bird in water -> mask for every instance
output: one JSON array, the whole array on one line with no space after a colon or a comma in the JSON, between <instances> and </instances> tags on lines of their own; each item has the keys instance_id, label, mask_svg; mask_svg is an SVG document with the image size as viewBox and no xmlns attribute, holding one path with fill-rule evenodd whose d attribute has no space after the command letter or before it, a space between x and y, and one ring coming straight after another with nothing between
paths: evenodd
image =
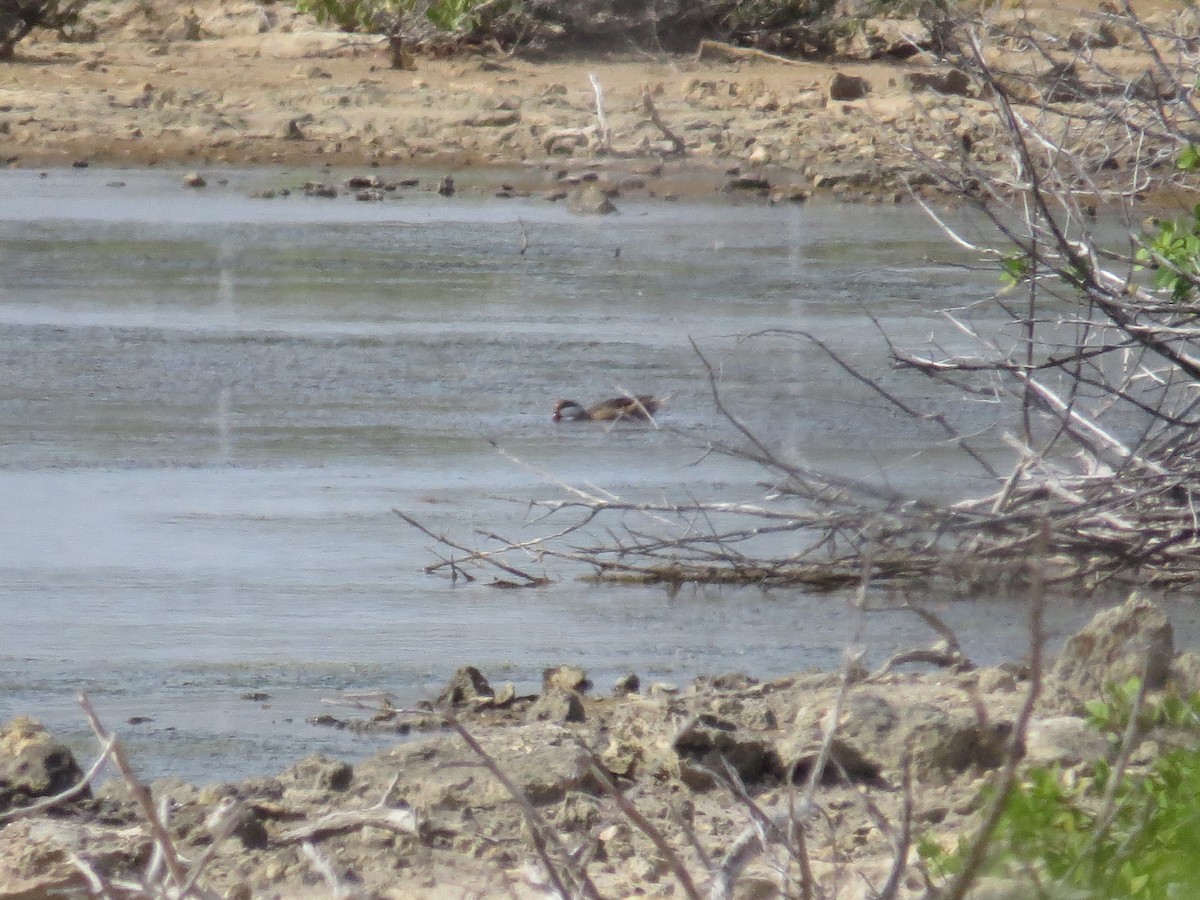
<instances>
[{"instance_id":1,"label":"bird in water","mask_svg":"<svg viewBox=\"0 0 1200 900\"><path fill-rule=\"evenodd\" d=\"M553 421L615 421L625 419L649 421L659 408L661 401L650 395L640 395L635 397L619 397L608 399L586 408L575 400L560 400L555 404Z\"/></svg>"}]
</instances>

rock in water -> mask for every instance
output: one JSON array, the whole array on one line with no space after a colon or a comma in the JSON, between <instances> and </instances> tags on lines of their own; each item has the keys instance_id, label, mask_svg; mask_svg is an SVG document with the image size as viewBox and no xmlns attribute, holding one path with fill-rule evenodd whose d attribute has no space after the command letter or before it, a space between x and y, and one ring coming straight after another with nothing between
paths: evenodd
<instances>
[{"instance_id":1,"label":"rock in water","mask_svg":"<svg viewBox=\"0 0 1200 900\"><path fill-rule=\"evenodd\" d=\"M457 670L439 696L437 701L439 705L457 706L483 698L490 699L494 697L494 691L485 676L476 668L472 666L463 666Z\"/></svg>"},{"instance_id":2,"label":"rock in water","mask_svg":"<svg viewBox=\"0 0 1200 900\"><path fill-rule=\"evenodd\" d=\"M608 214L616 212L616 208L606 192L595 184L587 184L571 192L567 198L568 209L572 212L578 214Z\"/></svg>"}]
</instances>

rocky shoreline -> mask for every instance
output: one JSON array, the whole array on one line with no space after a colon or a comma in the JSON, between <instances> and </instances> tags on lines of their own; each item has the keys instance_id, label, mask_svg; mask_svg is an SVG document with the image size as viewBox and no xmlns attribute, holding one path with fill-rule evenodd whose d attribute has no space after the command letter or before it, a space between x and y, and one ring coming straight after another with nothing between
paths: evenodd
<instances>
[{"instance_id":1,"label":"rocky shoreline","mask_svg":"<svg viewBox=\"0 0 1200 900\"><path fill-rule=\"evenodd\" d=\"M601 896L678 896L685 878L701 892L732 846L754 835L754 816L777 814L797 804L823 754L828 754L808 824L811 875L825 896L868 897L889 876L896 827L908 815L917 834L946 843L976 827L984 790L1008 756L1012 730L1030 689L1029 665L976 668L943 643L921 657L944 664L933 671L913 672L903 658L872 674L850 663L845 672L804 674L763 681L739 674L700 678L683 689L624 678L608 696L595 692L582 671L568 665L547 671L540 694L521 698L508 686L494 689L480 672L464 667L426 711L400 711L383 704L354 727L399 733L436 724L440 732L398 745L356 765L314 755L276 777L199 787L168 779L150 786L180 870L212 895L230 897L528 897L545 896L550 877L538 854L547 840L560 845ZM129 886L173 877L156 856L144 809L130 783L115 779L36 813L21 810L78 782L82 773L69 751L27 717L18 717L0 730L0 897L82 896L98 883ZM1048 672L1024 744L1024 762L1085 772L1112 748L1084 719L1084 705L1113 684L1143 672L1153 690L1190 694L1200 689L1200 656L1175 652L1171 625L1154 604L1133 596L1125 605L1103 612L1067 643ZM770 854L752 853L735 873L736 897L779 897ZM911 855L898 896L923 896L926 888ZM1151 733L1138 753L1143 762L1153 756ZM826 726L836 711L839 725L830 740Z\"/></svg>"},{"instance_id":2,"label":"rocky shoreline","mask_svg":"<svg viewBox=\"0 0 1200 900\"><path fill-rule=\"evenodd\" d=\"M118 0L88 9L93 22L70 43L37 34L18 45L16 62L0 66L0 159L14 167L174 165L197 169L258 165L301 167L425 166L449 173L489 167L525 169L536 186L596 164L614 165L619 175L604 186L661 195L712 191L740 178L763 198L801 200L814 192L844 199L897 203L916 193L939 193L931 167L965 153L981 172L1010 165L994 105L961 73L940 65L924 51L932 38L919 20L868 19L829 59L798 62L708 42L696 55L609 53L531 61L494 52L414 59L412 70L391 68L384 39L327 30L285 4L198 2L182 13L175 4ZM1050 8L1022 12L1070 40L1091 40L1073 16ZM1139 68L1135 34L1102 48L1107 66ZM1125 161L1104 159L1096 169L1119 171Z\"/></svg>"}]
</instances>

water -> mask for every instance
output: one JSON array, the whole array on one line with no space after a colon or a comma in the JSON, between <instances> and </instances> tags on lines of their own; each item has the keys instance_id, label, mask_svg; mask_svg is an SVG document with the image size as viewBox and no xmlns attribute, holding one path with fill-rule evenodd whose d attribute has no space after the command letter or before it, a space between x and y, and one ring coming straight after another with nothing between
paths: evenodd
<instances>
[{"instance_id":1,"label":"water","mask_svg":"<svg viewBox=\"0 0 1200 900\"><path fill-rule=\"evenodd\" d=\"M603 689L621 672L679 682L697 674L738 670L764 676L835 665L852 627L841 596L790 591L586 586L565 570L546 588L511 592L424 575L433 543L394 515L396 507L473 546L494 530L519 539L534 534L523 499L562 495L553 482L596 486L627 497L761 499L758 470L699 453L665 430L555 426L548 417L558 396L594 400L626 390L670 395L663 422L694 434L724 436L693 341L715 369L724 399L783 453L929 495L981 485L952 456L803 340L746 336L771 329L809 329L911 401L934 402L928 382L890 369L864 309L903 343L947 331L937 310L983 297L995 282L959 269L938 232L911 209L622 202L620 216L584 219L543 201L443 199L427 192L381 203L315 199L250 200L250 191L303 181L305 173L235 172L201 192L180 189L178 172L0 172L0 718L28 712L83 749L90 740L73 696L82 688L129 743L143 772L206 781L274 772L313 750L356 757L382 743L305 724L344 691L391 690L402 704L434 695L458 664L476 664L495 681L535 687L544 665L580 663ZM982 663L1024 654L1024 609L1019 597L938 605ZM867 624L873 659L931 640L911 615L879 612ZM966 429L1001 424L990 406L938 401ZM1064 601L1052 616L1060 635L1092 613ZM266 703L240 699L255 690L270 694Z\"/></svg>"}]
</instances>

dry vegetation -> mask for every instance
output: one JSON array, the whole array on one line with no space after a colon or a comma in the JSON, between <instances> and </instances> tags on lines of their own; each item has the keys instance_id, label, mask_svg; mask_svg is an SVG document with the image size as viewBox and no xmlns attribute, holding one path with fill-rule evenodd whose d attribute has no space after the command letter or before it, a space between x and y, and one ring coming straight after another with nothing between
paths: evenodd
<instances>
[{"instance_id":1,"label":"dry vegetation","mask_svg":"<svg viewBox=\"0 0 1200 900\"><path fill-rule=\"evenodd\" d=\"M988 333L949 317L977 348L969 356L879 342L897 366L920 371L952 394L996 403L1011 455L1004 466L989 458L944 418L904 402L842 360L818 335L789 331L785 336L817 345L848 373L962 452L963 465L986 475L995 490L945 505L919 500L876 485L793 464L746 427L723 401L710 368L713 402L741 436L728 444L681 436L712 452L733 455L761 468L770 493L741 504L633 504L566 486L561 497L533 501L557 527L551 536L496 539L493 548L469 551L461 543L432 569L462 574L471 563L503 566L536 581L530 561L560 558L589 564L600 577L672 582L694 581L828 585L854 583L868 554L875 578L901 580L938 575L967 581L1017 571L1037 541L1046 541L1049 580L1091 590L1112 579L1173 587L1200 578L1195 487L1200 470L1196 276L1200 255L1200 222L1192 211L1200 122L1190 75L1196 63L1193 10L1147 22L1128 4L1094 13L1068 34L1039 32L1036 19L1019 11L988 12L979 19L935 12L927 22L944 62L963 74L994 110L992 134L963 133L960 148L933 155L915 147L931 177L990 224L994 239L984 244L945 232L996 272L999 291L991 300L1004 324ZM763 555L754 549L757 537L782 532L793 539L786 554ZM980 140L1002 147L1003 170L976 158ZM1183 213L1179 221L1143 220L1152 200Z\"/></svg>"}]
</instances>

